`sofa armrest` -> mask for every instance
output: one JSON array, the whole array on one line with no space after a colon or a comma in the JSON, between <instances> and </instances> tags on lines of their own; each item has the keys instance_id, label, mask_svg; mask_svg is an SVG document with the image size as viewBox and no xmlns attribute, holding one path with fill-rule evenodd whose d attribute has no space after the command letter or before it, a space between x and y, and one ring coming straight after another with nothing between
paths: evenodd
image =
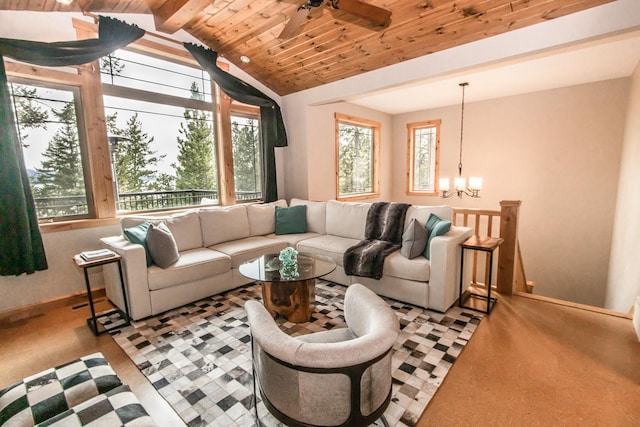
<instances>
[{"instance_id":1,"label":"sofa armrest","mask_svg":"<svg viewBox=\"0 0 640 427\"><path fill-rule=\"evenodd\" d=\"M152 315L151 299L148 285L145 249L141 245L132 243L121 236L102 237L100 241L102 246L115 252L121 256L122 272L127 296L130 318L137 320ZM123 311L125 310L117 264L116 262L103 266L105 282L105 287L108 298Z\"/></svg>"},{"instance_id":2,"label":"sofa armrest","mask_svg":"<svg viewBox=\"0 0 640 427\"><path fill-rule=\"evenodd\" d=\"M435 237L432 241L430 251L431 258L429 288L429 308L443 312L447 310L458 298L460 274L461 248L461 244L470 237L473 233L472 229L468 227L460 227L452 226L449 232L442 236Z\"/></svg>"}]
</instances>

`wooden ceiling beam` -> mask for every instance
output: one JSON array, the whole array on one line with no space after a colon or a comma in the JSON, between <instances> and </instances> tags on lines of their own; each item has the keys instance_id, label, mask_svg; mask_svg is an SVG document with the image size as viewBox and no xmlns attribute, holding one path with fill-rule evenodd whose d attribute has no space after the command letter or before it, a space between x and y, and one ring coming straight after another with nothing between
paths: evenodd
<instances>
[{"instance_id":1,"label":"wooden ceiling beam","mask_svg":"<svg viewBox=\"0 0 640 427\"><path fill-rule=\"evenodd\" d=\"M167 0L158 7L153 8L153 1L147 0L147 3L153 14L156 30L166 33L172 34L183 27L214 1L210 0Z\"/></svg>"}]
</instances>

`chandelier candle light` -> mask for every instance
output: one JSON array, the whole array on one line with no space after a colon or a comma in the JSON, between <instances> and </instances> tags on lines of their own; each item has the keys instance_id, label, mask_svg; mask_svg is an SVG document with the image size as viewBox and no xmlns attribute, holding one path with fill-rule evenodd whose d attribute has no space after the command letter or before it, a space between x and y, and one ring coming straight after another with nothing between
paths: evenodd
<instances>
[{"instance_id":1,"label":"chandelier candle light","mask_svg":"<svg viewBox=\"0 0 640 427\"><path fill-rule=\"evenodd\" d=\"M462 199L463 193L474 198L479 198L479 192L482 187L482 177L469 177L469 185L467 186L466 178L462 176L462 146L463 138L465 87L469 84L466 82L458 84L462 87L461 121L460 142L458 171L459 169L459 176L454 179L454 188L450 189L450 183L449 178L441 178L439 181L439 187L442 198L448 198L455 194Z\"/></svg>"}]
</instances>

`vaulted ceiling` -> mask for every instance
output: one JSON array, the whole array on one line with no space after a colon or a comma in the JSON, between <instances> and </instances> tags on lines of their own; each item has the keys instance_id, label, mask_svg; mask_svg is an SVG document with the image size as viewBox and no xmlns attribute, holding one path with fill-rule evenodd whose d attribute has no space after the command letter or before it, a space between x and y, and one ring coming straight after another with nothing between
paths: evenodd
<instances>
[{"instance_id":1,"label":"vaulted ceiling","mask_svg":"<svg viewBox=\"0 0 640 427\"><path fill-rule=\"evenodd\" d=\"M46 12L69 11L100 13L118 13L153 14L157 32L170 34L181 28L280 95L289 94L432 53L608 3L615 0L341 0L309 1L319 6L300 11L299 7L308 3L304 0L75 0L69 5L63 5L54 0L8 0L0 2L0 10L25 10ZM391 12L390 20L379 26L362 16L380 15L381 8ZM283 37L281 33L291 18L300 20L299 28L289 23L288 30L294 29L293 36Z\"/></svg>"}]
</instances>

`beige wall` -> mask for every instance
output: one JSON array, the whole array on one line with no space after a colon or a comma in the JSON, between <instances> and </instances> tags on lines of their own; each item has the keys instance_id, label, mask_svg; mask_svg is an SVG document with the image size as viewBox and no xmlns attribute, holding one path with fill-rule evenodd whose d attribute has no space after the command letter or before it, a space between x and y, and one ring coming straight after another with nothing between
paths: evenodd
<instances>
[{"instance_id":1,"label":"beige wall","mask_svg":"<svg viewBox=\"0 0 640 427\"><path fill-rule=\"evenodd\" d=\"M617 203L609 272L609 278L605 303L605 307L611 309L623 312L628 312L634 303L636 296L640 296L640 264L637 259L640 252L640 193L638 186L640 179L640 63L632 77L625 131Z\"/></svg>"},{"instance_id":2,"label":"beige wall","mask_svg":"<svg viewBox=\"0 0 640 427\"><path fill-rule=\"evenodd\" d=\"M73 255L88 250L97 249L99 238L120 233L118 225L42 234L49 268L29 275L13 276L0 276L0 312L40 302L48 301L76 293L86 291L86 287L82 270L76 267L72 259ZM92 288L100 288L105 286L100 268L91 268L90 273L90 280Z\"/></svg>"},{"instance_id":3,"label":"beige wall","mask_svg":"<svg viewBox=\"0 0 640 427\"><path fill-rule=\"evenodd\" d=\"M297 134L291 142L292 153L287 153L287 197L307 197L316 201L335 198L335 168L334 113L351 114L383 122L382 163L382 199L431 205L449 204L453 206L498 209L500 200L522 200L520 231L520 240L528 279L535 281L537 294L598 306L604 304L613 227L620 159L625 125L629 78L608 81L467 104L465 110L465 132L463 144L463 174L484 176L482 199L456 198L443 200L437 197L406 197L407 134L405 124L424 120L441 119L441 175L453 178L457 173L460 126L460 105L392 116L346 103L339 103L307 108L307 130L292 124ZM302 189L296 182L306 182L309 187ZM305 151L307 158L295 156ZM306 144L306 149L297 147Z\"/></svg>"},{"instance_id":4,"label":"beige wall","mask_svg":"<svg viewBox=\"0 0 640 427\"><path fill-rule=\"evenodd\" d=\"M405 196L406 124L421 120L442 119L441 138L441 176L457 176L460 130L460 105L395 116L393 137L395 145L393 199L409 201L418 204L450 204L454 206L499 209L499 200L522 200L520 227L520 240L527 279L535 281L537 294L598 306L604 305L623 132L626 114L628 78L466 104L465 109L463 152L463 175L481 175L485 181L481 199L453 198L444 200L436 197L409 197Z\"/></svg>"},{"instance_id":5,"label":"beige wall","mask_svg":"<svg viewBox=\"0 0 640 427\"><path fill-rule=\"evenodd\" d=\"M285 196L288 200L292 197L307 198L311 200L328 200L336 198L335 112L381 122L380 173L380 190L382 199L390 199L392 184L392 130L393 124L391 115L352 104L342 102L319 106L305 106L304 99L291 96L285 98L286 123L288 131L289 146L285 149L284 163L286 167L280 168L279 173L284 173L286 186ZM302 110L307 114L299 114Z\"/></svg>"}]
</instances>

